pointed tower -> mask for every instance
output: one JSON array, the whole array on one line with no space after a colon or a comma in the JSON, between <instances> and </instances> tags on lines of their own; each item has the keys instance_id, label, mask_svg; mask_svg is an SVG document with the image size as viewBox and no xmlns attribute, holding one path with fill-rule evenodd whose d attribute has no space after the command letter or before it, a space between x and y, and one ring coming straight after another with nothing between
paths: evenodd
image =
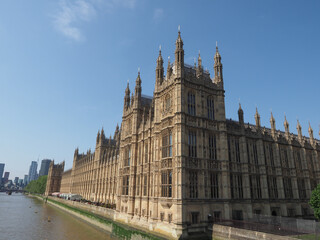
<instances>
[{"instance_id":1,"label":"pointed tower","mask_svg":"<svg viewBox=\"0 0 320 240\"><path fill-rule=\"evenodd\" d=\"M163 59L161 53L161 45L159 48L159 55L157 59L156 74L156 85L161 85L163 81L164 77L164 76Z\"/></svg>"},{"instance_id":2,"label":"pointed tower","mask_svg":"<svg viewBox=\"0 0 320 240\"><path fill-rule=\"evenodd\" d=\"M244 113L241 107L241 105L239 102L238 116L240 125L244 125Z\"/></svg>"},{"instance_id":3,"label":"pointed tower","mask_svg":"<svg viewBox=\"0 0 320 240\"><path fill-rule=\"evenodd\" d=\"M134 97L135 95L136 100L140 100L141 98L141 94L142 90L141 85L140 68L138 71L138 75L136 79L135 93Z\"/></svg>"},{"instance_id":4,"label":"pointed tower","mask_svg":"<svg viewBox=\"0 0 320 240\"><path fill-rule=\"evenodd\" d=\"M178 79L179 78L183 77L184 61L184 55L183 42L181 36L180 30L180 26L179 25L178 32L178 37L176 41L175 59L175 68Z\"/></svg>"},{"instance_id":5,"label":"pointed tower","mask_svg":"<svg viewBox=\"0 0 320 240\"><path fill-rule=\"evenodd\" d=\"M310 124L310 123L309 121L309 126L308 130L309 134L310 142L311 145L314 145L315 142L314 141L313 130Z\"/></svg>"},{"instance_id":6,"label":"pointed tower","mask_svg":"<svg viewBox=\"0 0 320 240\"><path fill-rule=\"evenodd\" d=\"M105 140L105 136L103 127L102 126L100 137L100 144L102 145L103 144Z\"/></svg>"},{"instance_id":7,"label":"pointed tower","mask_svg":"<svg viewBox=\"0 0 320 240\"><path fill-rule=\"evenodd\" d=\"M274 138L275 136L276 129L275 120L273 116L273 114L271 111L270 125L271 123L271 134Z\"/></svg>"},{"instance_id":8,"label":"pointed tower","mask_svg":"<svg viewBox=\"0 0 320 240\"><path fill-rule=\"evenodd\" d=\"M284 117L285 117L284 125L285 131L285 135L287 140L289 140L290 133L289 128L289 124L286 118L286 114Z\"/></svg>"},{"instance_id":9,"label":"pointed tower","mask_svg":"<svg viewBox=\"0 0 320 240\"><path fill-rule=\"evenodd\" d=\"M256 106L255 120L257 128L260 128L261 126L260 120L260 116L258 112L257 108Z\"/></svg>"},{"instance_id":10,"label":"pointed tower","mask_svg":"<svg viewBox=\"0 0 320 240\"><path fill-rule=\"evenodd\" d=\"M223 68L222 66L220 52L219 54L217 43L216 44L216 52L214 58L214 69L215 75L214 82L217 84L221 84L222 88L223 86L223 79L222 68Z\"/></svg>"},{"instance_id":11,"label":"pointed tower","mask_svg":"<svg viewBox=\"0 0 320 240\"><path fill-rule=\"evenodd\" d=\"M96 141L96 145L100 144L99 143L100 137L100 131L98 131Z\"/></svg>"},{"instance_id":12,"label":"pointed tower","mask_svg":"<svg viewBox=\"0 0 320 240\"><path fill-rule=\"evenodd\" d=\"M196 69L196 74L198 78L203 74L202 60L200 55L200 51L199 50L198 63L198 67Z\"/></svg>"},{"instance_id":13,"label":"pointed tower","mask_svg":"<svg viewBox=\"0 0 320 240\"><path fill-rule=\"evenodd\" d=\"M297 128L296 126L298 134L298 139L301 144L302 141L302 130L301 126L299 122L299 120L297 120Z\"/></svg>"},{"instance_id":14,"label":"pointed tower","mask_svg":"<svg viewBox=\"0 0 320 240\"><path fill-rule=\"evenodd\" d=\"M125 109L129 107L130 105L130 93L129 82L128 80L127 85L125 92L124 103L124 107Z\"/></svg>"},{"instance_id":15,"label":"pointed tower","mask_svg":"<svg viewBox=\"0 0 320 240\"><path fill-rule=\"evenodd\" d=\"M170 55L168 58L167 74L167 80L170 79L172 72L172 70L170 60Z\"/></svg>"}]
</instances>

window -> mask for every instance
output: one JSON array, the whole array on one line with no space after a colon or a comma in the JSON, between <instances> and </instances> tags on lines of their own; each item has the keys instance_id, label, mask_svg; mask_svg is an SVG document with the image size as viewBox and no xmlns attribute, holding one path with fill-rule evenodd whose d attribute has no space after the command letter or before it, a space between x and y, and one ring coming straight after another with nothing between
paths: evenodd
<instances>
[{"instance_id":1,"label":"window","mask_svg":"<svg viewBox=\"0 0 320 240\"><path fill-rule=\"evenodd\" d=\"M163 221L164 219L164 213L162 211L160 214L160 220Z\"/></svg>"},{"instance_id":2,"label":"window","mask_svg":"<svg viewBox=\"0 0 320 240\"><path fill-rule=\"evenodd\" d=\"M190 198L198 198L198 175L196 171L190 171L189 174L189 184L190 190L189 188L190 194Z\"/></svg>"},{"instance_id":3,"label":"window","mask_svg":"<svg viewBox=\"0 0 320 240\"><path fill-rule=\"evenodd\" d=\"M239 139L237 138L235 138L235 148L236 152L235 156L236 158L236 162L240 163L240 152Z\"/></svg>"},{"instance_id":4,"label":"window","mask_svg":"<svg viewBox=\"0 0 320 240\"><path fill-rule=\"evenodd\" d=\"M195 99L195 95L193 93L189 92L188 95L188 114L193 115L191 116L195 116L196 114Z\"/></svg>"},{"instance_id":5,"label":"window","mask_svg":"<svg viewBox=\"0 0 320 240\"><path fill-rule=\"evenodd\" d=\"M162 139L162 158L171 157L172 157L172 134L170 131L169 133L163 136Z\"/></svg>"},{"instance_id":6,"label":"window","mask_svg":"<svg viewBox=\"0 0 320 240\"><path fill-rule=\"evenodd\" d=\"M131 148L130 146L125 149L124 166L130 166L131 158Z\"/></svg>"},{"instance_id":7,"label":"window","mask_svg":"<svg viewBox=\"0 0 320 240\"><path fill-rule=\"evenodd\" d=\"M122 191L122 195L128 195L129 185L129 175L125 176L123 176L123 182Z\"/></svg>"},{"instance_id":8,"label":"window","mask_svg":"<svg viewBox=\"0 0 320 240\"><path fill-rule=\"evenodd\" d=\"M164 170L166 171L162 171L161 176L161 197L172 197L172 170Z\"/></svg>"},{"instance_id":9,"label":"window","mask_svg":"<svg viewBox=\"0 0 320 240\"><path fill-rule=\"evenodd\" d=\"M295 217L295 209L291 208L288 208L288 217Z\"/></svg>"},{"instance_id":10,"label":"window","mask_svg":"<svg viewBox=\"0 0 320 240\"><path fill-rule=\"evenodd\" d=\"M250 176L250 186L251 198L254 199L260 199L262 198L261 187L260 180L260 176L258 175L252 175L254 176Z\"/></svg>"},{"instance_id":11,"label":"window","mask_svg":"<svg viewBox=\"0 0 320 240\"><path fill-rule=\"evenodd\" d=\"M191 214L191 218L192 224L197 224L199 221L199 212L192 212Z\"/></svg>"},{"instance_id":12,"label":"window","mask_svg":"<svg viewBox=\"0 0 320 240\"><path fill-rule=\"evenodd\" d=\"M301 199L306 199L306 194L305 181L304 179L298 178L297 181L298 185L299 197Z\"/></svg>"},{"instance_id":13,"label":"window","mask_svg":"<svg viewBox=\"0 0 320 240\"><path fill-rule=\"evenodd\" d=\"M239 174L230 174L231 193L232 200L233 199L242 199L243 197L242 180L242 176Z\"/></svg>"},{"instance_id":14,"label":"window","mask_svg":"<svg viewBox=\"0 0 320 240\"><path fill-rule=\"evenodd\" d=\"M136 181L136 195L139 196L140 192L140 176L137 176Z\"/></svg>"},{"instance_id":15,"label":"window","mask_svg":"<svg viewBox=\"0 0 320 240\"><path fill-rule=\"evenodd\" d=\"M254 159L254 163L255 165L259 165L258 160L258 155L256 143L253 143L253 149Z\"/></svg>"},{"instance_id":16,"label":"window","mask_svg":"<svg viewBox=\"0 0 320 240\"><path fill-rule=\"evenodd\" d=\"M192 131L189 131L188 141L189 149L189 157L197 157L197 153L196 138L196 132Z\"/></svg>"},{"instance_id":17,"label":"window","mask_svg":"<svg viewBox=\"0 0 320 240\"><path fill-rule=\"evenodd\" d=\"M168 214L168 222L171 223L172 221L172 214Z\"/></svg>"},{"instance_id":18,"label":"window","mask_svg":"<svg viewBox=\"0 0 320 240\"><path fill-rule=\"evenodd\" d=\"M165 99L165 110L166 112L170 111L171 105L171 100L170 95L167 95Z\"/></svg>"},{"instance_id":19,"label":"window","mask_svg":"<svg viewBox=\"0 0 320 240\"><path fill-rule=\"evenodd\" d=\"M209 119L214 120L214 102L212 98L210 97L208 97L207 100L207 115Z\"/></svg>"},{"instance_id":20,"label":"window","mask_svg":"<svg viewBox=\"0 0 320 240\"><path fill-rule=\"evenodd\" d=\"M211 192L211 197L212 199L216 199L219 198L219 187L218 174L216 173L211 173L210 176Z\"/></svg>"},{"instance_id":21,"label":"window","mask_svg":"<svg viewBox=\"0 0 320 240\"><path fill-rule=\"evenodd\" d=\"M143 195L146 196L147 194L147 178L148 180L146 173L144 176L144 182L143 191Z\"/></svg>"},{"instance_id":22,"label":"window","mask_svg":"<svg viewBox=\"0 0 320 240\"><path fill-rule=\"evenodd\" d=\"M211 135L210 137L209 135L209 159L216 160L217 158L216 140L216 136L215 135Z\"/></svg>"},{"instance_id":23,"label":"window","mask_svg":"<svg viewBox=\"0 0 320 240\"><path fill-rule=\"evenodd\" d=\"M268 184L269 198L272 199L278 199L277 182L277 181L276 177L270 176L268 176Z\"/></svg>"},{"instance_id":24,"label":"window","mask_svg":"<svg viewBox=\"0 0 320 240\"><path fill-rule=\"evenodd\" d=\"M283 183L285 195L286 200L287 199L292 199L293 197L292 187L291 180L290 178L283 178Z\"/></svg>"},{"instance_id":25,"label":"window","mask_svg":"<svg viewBox=\"0 0 320 240\"><path fill-rule=\"evenodd\" d=\"M145 144L145 163L149 162L148 161L148 144Z\"/></svg>"}]
</instances>

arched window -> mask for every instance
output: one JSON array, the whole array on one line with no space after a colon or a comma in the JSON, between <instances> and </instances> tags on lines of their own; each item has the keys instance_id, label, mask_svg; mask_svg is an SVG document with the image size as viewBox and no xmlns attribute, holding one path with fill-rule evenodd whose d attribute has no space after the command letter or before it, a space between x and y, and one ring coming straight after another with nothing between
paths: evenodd
<instances>
[{"instance_id":1,"label":"arched window","mask_svg":"<svg viewBox=\"0 0 320 240\"><path fill-rule=\"evenodd\" d=\"M171 132L164 134L162 137L162 158L171 157L172 157L172 133Z\"/></svg>"},{"instance_id":2,"label":"arched window","mask_svg":"<svg viewBox=\"0 0 320 240\"><path fill-rule=\"evenodd\" d=\"M191 116L195 116L196 114L195 96L195 94L191 92L189 92L188 95L188 114L193 115Z\"/></svg>"},{"instance_id":3,"label":"arched window","mask_svg":"<svg viewBox=\"0 0 320 240\"><path fill-rule=\"evenodd\" d=\"M212 97L208 97L207 100L207 115L209 119L214 120L214 101Z\"/></svg>"}]
</instances>

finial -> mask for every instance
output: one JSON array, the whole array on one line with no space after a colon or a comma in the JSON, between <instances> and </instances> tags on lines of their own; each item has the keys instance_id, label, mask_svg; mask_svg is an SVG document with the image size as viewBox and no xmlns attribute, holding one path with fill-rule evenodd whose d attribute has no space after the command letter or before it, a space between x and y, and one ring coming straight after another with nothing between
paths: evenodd
<instances>
[{"instance_id":1,"label":"finial","mask_svg":"<svg viewBox=\"0 0 320 240\"><path fill-rule=\"evenodd\" d=\"M239 109L243 109L241 107L241 103L239 101Z\"/></svg>"},{"instance_id":2,"label":"finial","mask_svg":"<svg viewBox=\"0 0 320 240\"><path fill-rule=\"evenodd\" d=\"M140 76L140 67L138 67L138 73Z\"/></svg>"},{"instance_id":3,"label":"finial","mask_svg":"<svg viewBox=\"0 0 320 240\"><path fill-rule=\"evenodd\" d=\"M170 62L170 56L168 56L168 62Z\"/></svg>"},{"instance_id":4,"label":"finial","mask_svg":"<svg viewBox=\"0 0 320 240\"><path fill-rule=\"evenodd\" d=\"M200 49L199 51L199 57L200 55Z\"/></svg>"},{"instance_id":5,"label":"finial","mask_svg":"<svg viewBox=\"0 0 320 240\"><path fill-rule=\"evenodd\" d=\"M127 85L129 85L129 79L127 79Z\"/></svg>"},{"instance_id":6,"label":"finial","mask_svg":"<svg viewBox=\"0 0 320 240\"><path fill-rule=\"evenodd\" d=\"M161 43L159 46L159 50L161 53Z\"/></svg>"},{"instance_id":7,"label":"finial","mask_svg":"<svg viewBox=\"0 0 320 240\"><path fill-rule=\"evenodd\" d=\"M178 31L180 34L180 25L178 25Z\"/></svg>"},{"instance_id":8,"label":"finial","mask_svg":"<svg viewBox=\"0 0 320 240\"><path fill-rule=\"evenodd\" d=\"M216 52L218 52L218 41L216 41Z\"/></svg>"}]
</instances>

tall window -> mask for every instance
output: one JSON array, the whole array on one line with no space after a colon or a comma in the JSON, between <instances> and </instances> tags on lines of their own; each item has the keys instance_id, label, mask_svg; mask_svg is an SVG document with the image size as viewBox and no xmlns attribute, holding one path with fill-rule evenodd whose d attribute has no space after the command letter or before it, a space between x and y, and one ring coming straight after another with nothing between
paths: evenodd
<instances>
[{"instance_id":1,"label":"tall window","mask_svg":"<svg viewBox=\"0 0 320 240\"><path fill-rule=\"evenodd\" d=\"M144 177L143 194L145 197L147 194L147 174L145 174Z\"/></svg>"},{"instance_id":2,"label":"tall window","mask_svg":"<svg viewBox=\"0 0 320 240\"><path fill-rule=\"evenodd\" d=\"M276 177L270 176L268 176L268 183L267 181L268 185L269 197L271 199L278 199L277 181Z\"/></svg>"},{"instance_id":3,"label":"tall window","mask_svg":"<svg viewBox=\"0 0 320 240\"><path fill-rule=\"evenodd\" d=\"M131 158L131 148L130 146L126 148L125 151L124 166L130 166Z\"/></svg>"},{"instance_id":4,"label":"tall window","mask_svg":"<svg viewBox=\"0 0 320 240\"><path fill-rule=\"evenodd\" d=\"M298 178L297 181L298 185L299 197L301 199L306 199L306 193L305 180L301 178Z\"/></svg>"},{"instance_id":5,"label":"tall window","mask_svg":"<svg viewBox=\"0 0 320 240\"><path fill-rule=\"evenodd\" d=\"M250 182L251 198L254 199L260 199L262 198L261 187L260 180L260 176L258 175L253 175L251 176L250 177Z\"/></svg>"},{"instance_id":6,"label":"tall window","mask_svg":"<svg viewBox=\"0 0 320 240\"><path fill-rule=\"evenodd\" d=\"M149 162L148 161L148 145L146 142L145 147L145 163Z\"/></svg>"},{"instance_id":7,"label":"tall window","mask_svg":"<svg viewBox=\"0 0 320 240\"><path fill-rule=\"evenodd\" d=\"M258 155L256 143L254 141L253 145L254 163L255 165L259 165L258 162Z\"/></svg>"},{"instance_id":8,"label":"tall window","mask_svg":"<svg viewBox=\"0 0 320 240\"><path fill-rule=\"evenodd\" d=\"M289 178L283 178L283 182L285 197L287 199L292 199L293 197L292 186L291 179Z\"/></svg>"},{"instance_id":9,"label":"tall window","mask_svg":"<svg viewBox=\"0 0 320 240\"><path fill-rule=\"evenodd\" d=\"M161 172L161 197L172 197L172 170L166 170Z\"/></svg>"},{"instance_id":10,"label":"tall window","mask_svg":"<svg viewBox=\"0 0 320 240\"><path fill-rule=\"evenodd\" d=\"M216 140L216 136L215 135L211 135L210 137L209 135L209 159L216 160L217 158Z\"/></svg>"},{"instance_id":11,"label":"tall window","mask_svg":"<svg viewBox=\"0 0 320 240\"><path fill-rule=\"evenodd\" d=\"M129 175L125 175L127 176L123 176L123 180L122 191L122 195L128 195L129 185Z\"/></svg>"},{"instance_id":12,"label":"tall window","mask_svg":"<svg viewBox=\"0 0 320 240\"><path fill-rule=\"evenodd\" d=\"M188 141L189 149L189 157L197 157L197 153L196 140L196 132L193 131L189 131Z\"/></svg>"},{"instance_id":13,"label":"tall window","mask_svg":"<svg viewBox=\"0 0 320 240\"><path fill-rule=\"evenodd\" d=\"M242 176L239 174L230 174L231 193L232 200L233 199L242 199L243 197L242 180Z\"/></svg>"},{"instance_id":14,"label":"tall window","mask_svg":"<svg viewBox=\"0 0 320 240\"><path fill-rule=\"evenodd\" d=\"M172 134L170 131L169 134L164 135L162 138L162 158L171 157L172 157Z\"/></svg>"},{"instance_id":15,"label":"tall window","mask_svg":"<svg viewBox=\"0 0 320 240\"><path fill-rule=\"evenodd\" d=\"M208 97L207 100L207 117L212 120L214 120L214 100L210 97Z\"/></svg>"},{"instance_id":16,"label":"tall window","mask_svg":"<svg viewBox=\"0 0 320 240\"><path fill-rule=\"evenodd\" d=\"M197 171L190 171L189 174L189 176L190 198L197 198L198 196L198 175Z\"/></svg>"},{"instance_id":17,"label":"tall window","mask_svg":"<svg viewBox=\"0 0 320 240\"><path fill-rule=\"evenodd\" d=\"M196 114L195 98L195 95L193 93L189 92L188 95L188 114L193 115L191 116L195 116Z\"/></svg>"},{"instance_id":18,"label":"tall window","mask_svg":"<svg viewBox=\"0 0 320 240\"><path fill-rule=\"evenodd\" d=\"M240 150L239 139L237 138L235 138L235 148L236 152L235 156L236 158L236 162L240 163Z\"/></svg>"},{"instance_id":19,"label":"tall window","mask_svg":"<svg viewBox=\"0 0 320 240\"><path fill-rule=\"evenodd\" d=\"M212 199L216 199L219 198L219 185L218 174L216 173L211 173L210 176L210 182L211 197Z\"/></svg>"},{"instance_id":20,"label":"tall window","mask_svg":"<svg viewBox=\"0 0 320 240\"><path fill-rule=\"evenodd\" d=\"M139 174L136 178L136 195L139 196L140 194L140 178Z\"/></svg>"}]
</instances>

